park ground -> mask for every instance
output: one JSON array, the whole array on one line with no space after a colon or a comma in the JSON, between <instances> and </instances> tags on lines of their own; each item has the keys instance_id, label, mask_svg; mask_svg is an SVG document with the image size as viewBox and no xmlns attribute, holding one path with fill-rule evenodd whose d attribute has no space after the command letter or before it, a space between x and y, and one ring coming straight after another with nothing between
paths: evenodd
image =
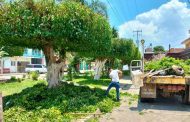
<instances>
[{"instance_id":1,"label":"park ground","mask_svg":"<svg viewBox=\"0 0 190 122\"><path fill-rule=\"evenodd\" d=\"M131 82L130 77L124 77L121 81L121 105L117 107L114 108L111 112L104 114L97 118L91 120L91 121L100 122L159 122L166 122L170 121L175 122L189 122L190 118L190 105L186 105L182 104L179 97L177 96L170 98L160 98L154 102L142 103L138 100L139 89L134 87ZM77 79L75 79L74 82L76 85L79 84L84 86L85 85L92 87L97 87L105 90L107 87L109 80L101 80L96 82L96 83L92 80L85 79L81 78ZM37 82L35 84L28 82L27 84L21 85L20 86L20 91L15 86L12 90L10 87L12 87L11 84L5 88L1 84L0 88L1 87L0 89L5 89L5 95L8 95L13 93L20 92L24 89L28 87L32 87L34 85L39 83ZM75 120L78 121L83 121L86 119L78 119L80 120ZM41 81L38 82L40 83Z\"/></svg>"}]
</instances>

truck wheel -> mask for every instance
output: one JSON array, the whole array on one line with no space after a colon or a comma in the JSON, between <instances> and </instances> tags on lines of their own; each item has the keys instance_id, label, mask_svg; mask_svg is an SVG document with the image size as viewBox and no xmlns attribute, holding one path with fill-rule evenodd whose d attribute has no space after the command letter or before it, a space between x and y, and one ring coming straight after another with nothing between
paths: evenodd
<instances>
[{"instance_id":1,"label":"truck wheel","mask_svg":"<svg viewBox=\"0 0 190 122\"><path fill-rule=\"evenodd\" d=\"M185 87L185 90L183 94L182 95L182 103L185 104L189 104L188 100L189 98L189 86L187 84Z\"/></svg>"}]
</instances>

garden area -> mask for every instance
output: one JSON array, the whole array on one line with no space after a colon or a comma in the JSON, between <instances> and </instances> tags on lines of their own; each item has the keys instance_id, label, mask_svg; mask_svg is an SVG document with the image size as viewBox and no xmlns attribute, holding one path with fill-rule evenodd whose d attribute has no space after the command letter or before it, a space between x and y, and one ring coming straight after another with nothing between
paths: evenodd
<instances>
[{"instance_id":1,"label":"garden area","mask_svg":"<svg viewBox=\"0 0 190 122\"><path fill-rule=\"evenodd\" d=\"M58 87L49 89L47 87L47 82L41 80L35 81L28 79L23 80L25 81L17 82L18 81L7 83L0 83L0 91L2 91L4 95L3 101L4 109L4 120L7 122L20 121L25 122L50 121L54 122L54 121L58 122L69 121L75 120L88 115L88 113L94 113L98 109L103 113L109 112L115 107L121 104L115 100L115 93L113 90L110 95L111 96L105 97L105 91L100 88L91 88L85 85L90 85L93 81L86 81L81 78L80 80L84 86L77 86L72 83L62 82ZM100 85L100 81L98 81L97 85Z\"/></svg>"},{"instance_id":2,"label":"garden area","mask_svg":"<svg viewBox=\"0 0 190 122\"><path fill-rule=\"evenodd\" d=\"M136 59L140 59L140 52L132 39L120 38L117 31L114 27L111 27L108 19L106 6L99 1L92 0L89 4L86 0L68 0L56 2L53 0L43 1L45 0L27 0L23 1L21 0L9 2L3 0L0 12L0 44L1 50L0 57L13 56L23 56L24 48L37 49L42 51L46 61L47 69L46 80L39 80L34 72L34 78L14 79L13 77L10 81L0 84L0 90L3 94L3 106L4 112L3 117L5 122L29 122L42 122L50 121L54 122L73 121L94 112L99 109L101 113L110 112L113 108L121 104L115 100L115 91L111 91L110 95L106 98L105 91L101 87L107 87L110 82L108 75L108 68L121 69L123 65L130 64L130 61ZM81 76L79 74L79 63L83 60L95 63L93 75ZM68 76L64 74L64 68L67 67ZM65 77L67 79L62 81Z\"/></svg>"}]
</instances>

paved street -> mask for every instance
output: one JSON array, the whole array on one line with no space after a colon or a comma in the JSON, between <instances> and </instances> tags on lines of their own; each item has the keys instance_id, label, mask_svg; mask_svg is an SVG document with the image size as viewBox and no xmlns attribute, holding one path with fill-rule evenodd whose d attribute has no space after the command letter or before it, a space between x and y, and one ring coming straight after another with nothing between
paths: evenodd
<instances>
[{"instance_id":1,"label":"paved street","mask_svg":"<svg viewBox=\"0 0 190 122\"><path fill-rule=\"evenodd\" d=\"M107 114L100 119L100 122L189 122L190 120L190 105L185 105L181 104L180 98L176 96L175 97L169 98L161 98L155 101L156 102L143 103L136 101L132 102L132 104L129 104L129 98L125 97L122 98L122 101L121 106L113 110L113 112ZM123 86L127 86L125 89L127 90L121 90L122 92L126 92L138 94L139 90L140 89L134 88L134 87L129 79L124 79L121 81Z\"/></svg>"}]
</instances>

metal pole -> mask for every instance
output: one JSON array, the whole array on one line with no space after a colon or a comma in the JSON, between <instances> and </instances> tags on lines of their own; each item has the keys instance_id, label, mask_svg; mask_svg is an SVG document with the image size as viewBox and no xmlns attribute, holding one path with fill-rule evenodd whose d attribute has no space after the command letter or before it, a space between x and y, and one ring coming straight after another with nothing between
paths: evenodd
<instances>
[{"instance_id":1,"label":"metal pole","mask_svg":"<svg viewBox=\"0 0 190 122\"><path fill-rule=\"evenodd\" d=\"M145 40L142 39L141 41L142 47L142 71L144 74L144 46Z\"/></svg>"}]
</instances>

